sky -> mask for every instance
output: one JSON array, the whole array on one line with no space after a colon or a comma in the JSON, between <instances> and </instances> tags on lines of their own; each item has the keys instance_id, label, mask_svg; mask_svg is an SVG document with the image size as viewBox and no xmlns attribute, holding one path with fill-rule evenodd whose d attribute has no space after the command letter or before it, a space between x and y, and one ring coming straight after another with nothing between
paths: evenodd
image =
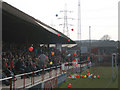
<instances>
[{"instance_id":1,"label":"sky","mask_svg":"<svg viewBox=\"0 0 120 90\"><path fill-rule=\"evenodd\" d=\"M91 39L94 40L100 40L104 35L108 35L112 38L110 39L113 40L117 41L118 39L118 3L120 0L80 0L81 10L81 40L88 40L89 38L89 26L91 26ZM68 11L67 15L68 18L74 18L75 20L68 19L68 24L71 24L74 26L70 26L68 25L68 29L70 34L70 38L73 40L78 40L77 36L78 24L78 0L2 0L13 6L24 12L33 17L56 29L61 32L63 32L63 26L58 25L60 24L64 24L64 19L59 19L57 18L62 18L64 17L64 13L63 12L59 12L65 9L65 3L67 6L67 10L69 11L73 11L70 13ZM58 15L56 18L56 14L58 14ZM73 31L70 29L74 29L74 31Z\"/></svg>"}]
</instances>

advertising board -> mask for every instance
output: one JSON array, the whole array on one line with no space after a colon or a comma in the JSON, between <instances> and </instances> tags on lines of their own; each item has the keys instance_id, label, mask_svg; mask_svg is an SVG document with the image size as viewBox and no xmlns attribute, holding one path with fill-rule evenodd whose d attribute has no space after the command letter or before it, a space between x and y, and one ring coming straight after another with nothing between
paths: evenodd
<instances>
[{"instance_id":1,"label":"advertising board","mask_svg":"<svg viewBox=\"0 0 120 90\"><path fill-rule=\"evenodd\" d=\"M67 74L65 73L57 77L57 86L61 86L59 85L64 82L66 80L67 76Z\"/></svg>"},{"instance_id":2,"label":"advertising board","mask_svg":"<svg viewBox=\"0 0 120 90\"><path fill-rule=\"evenodd\" d=\"M56 88L57 86L57 78L56 77L49 80L44 82L44 88Z\"/></svg>"}]
</instances>

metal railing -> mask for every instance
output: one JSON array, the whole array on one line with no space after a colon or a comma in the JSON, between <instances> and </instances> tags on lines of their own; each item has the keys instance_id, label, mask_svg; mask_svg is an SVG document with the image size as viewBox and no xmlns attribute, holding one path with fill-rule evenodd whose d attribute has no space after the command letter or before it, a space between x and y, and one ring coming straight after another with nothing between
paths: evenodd
<instances>
[{"instance_id":1,"label":"metal railing","mask_svg":"<svg viewBox=\"0 0 120 90\"><path fill-rule=\"evenodd\" d=\"M36 83L41 82L45 80L53 77L57 77L59 75L63 73L66 73L68 77L71 73L70 73L72 70L72 74L77 72L73 72L75 68L81 68L79 70L85 66L83 66L81 65L89 62L87 61L83 61L85 62L82 62L78 65L80 66L74 67L76 66L70 66L71 62L69 62L68 66L69 68L65 71L66 72L62 71L62 65L58 66L50 67L51 68L42 69L35 71L27 73L20 74L18 75L14 75L13 77L9 77L1 79L0 80L1 83L3 80L10 80L10 85L8 86L2 87L5 88L10 88L10 90L15 90L15 88L23 88L23 89L33 85ZM35 74L39 73L42 72L42 74L38 76L35 76ZM24 78L16 81L15 79L17 79L15 78L19 79L19 77L23 77ZM26 78L27 75L31 76L28 78ZM48 73L45 72L48 71ZM54 70L55 69L57 70Z\"/></svg>"},{"instance_id":2,"label":"metal railing","mask_svg":"<svg viewBox=\"0 0 120 90\"><path fill-rule=\"evenodd\" d=\"M5 86L2 87L5 88L10 88L10 90L15 90L15 88L26 88L27 86L34 85L34 83L42 81L44 81L45 78L44 76L47 70L49 73L46 73L50 75L45 77L47 78L50 78L54 76L58 76L56 75L61 74L61 70L62 72L61 67L62 66L58 66L56 67L52 67L44 69L42 69L35 71L27 73L20 74L18 75L14 75L13 77L9 77L1 79L0 78L0 82L1 82L5 80L9 80L10 81L10 85L8 86L3 87ZM41 77L37 80L35 80L35 77L38 77L34 75L37 73L39 73L42 72L42 74L38 76ZM16 82L19 81L21 81L19 80L24 81L19 83L19 84L21 83L24 85L20 85L19 87L16 87ZM31 79L27 80L31 82L26 84L27 77L26 79L27 74L28 75L30 75L30 78ZM24 78L16 81L15 78L19 79L17 78L22 77ZM54 75L52 75L52 71L54 71ZM58 71L59 67L60 69L58 73ZM52 70L52 69L56 69L57 70Z\"/></svg>"}]
</instances>

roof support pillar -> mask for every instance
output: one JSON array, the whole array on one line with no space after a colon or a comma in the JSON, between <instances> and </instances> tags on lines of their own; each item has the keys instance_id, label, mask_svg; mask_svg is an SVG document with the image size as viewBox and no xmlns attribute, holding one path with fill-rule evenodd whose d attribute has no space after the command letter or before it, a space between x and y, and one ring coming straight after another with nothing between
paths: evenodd
<instances>
[{"instance_id":1,"label":"roof support pillar","mask_svg":"<svg viewBox=\"0 0 120 90\"><path fill-rule=\"evenodd\" d=\"M47 44L47 48L51 47L50 46L50 44Z\"/></svg>"},{"instance_id":2,"label":"roof support pillar","mask_svg":"<svg viewBox=\"0 0 120 90\"><path fill-rule=\"evenodd\" d=\"M61 51L62 47L62 44L56 44L56 49L57 49Z\"/></svg>"}]
</instances>

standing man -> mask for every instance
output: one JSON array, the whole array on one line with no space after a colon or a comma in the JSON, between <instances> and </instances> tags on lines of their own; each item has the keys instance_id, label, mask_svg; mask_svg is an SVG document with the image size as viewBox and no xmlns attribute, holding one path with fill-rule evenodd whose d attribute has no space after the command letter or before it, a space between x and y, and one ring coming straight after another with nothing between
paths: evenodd
<instances>
[{"instance_id":1,"label":"standing man","mask_svg":"<svg viewBox=\"0 0 120 90\"><path fill-rule=\"evenodd\" d=\"M40 65L43 70L45 67L45 65L48 61L48 57L44 54L41 54L38 58L40 59L41 63L41 65Z\"/></svg>"}]
</instances>

